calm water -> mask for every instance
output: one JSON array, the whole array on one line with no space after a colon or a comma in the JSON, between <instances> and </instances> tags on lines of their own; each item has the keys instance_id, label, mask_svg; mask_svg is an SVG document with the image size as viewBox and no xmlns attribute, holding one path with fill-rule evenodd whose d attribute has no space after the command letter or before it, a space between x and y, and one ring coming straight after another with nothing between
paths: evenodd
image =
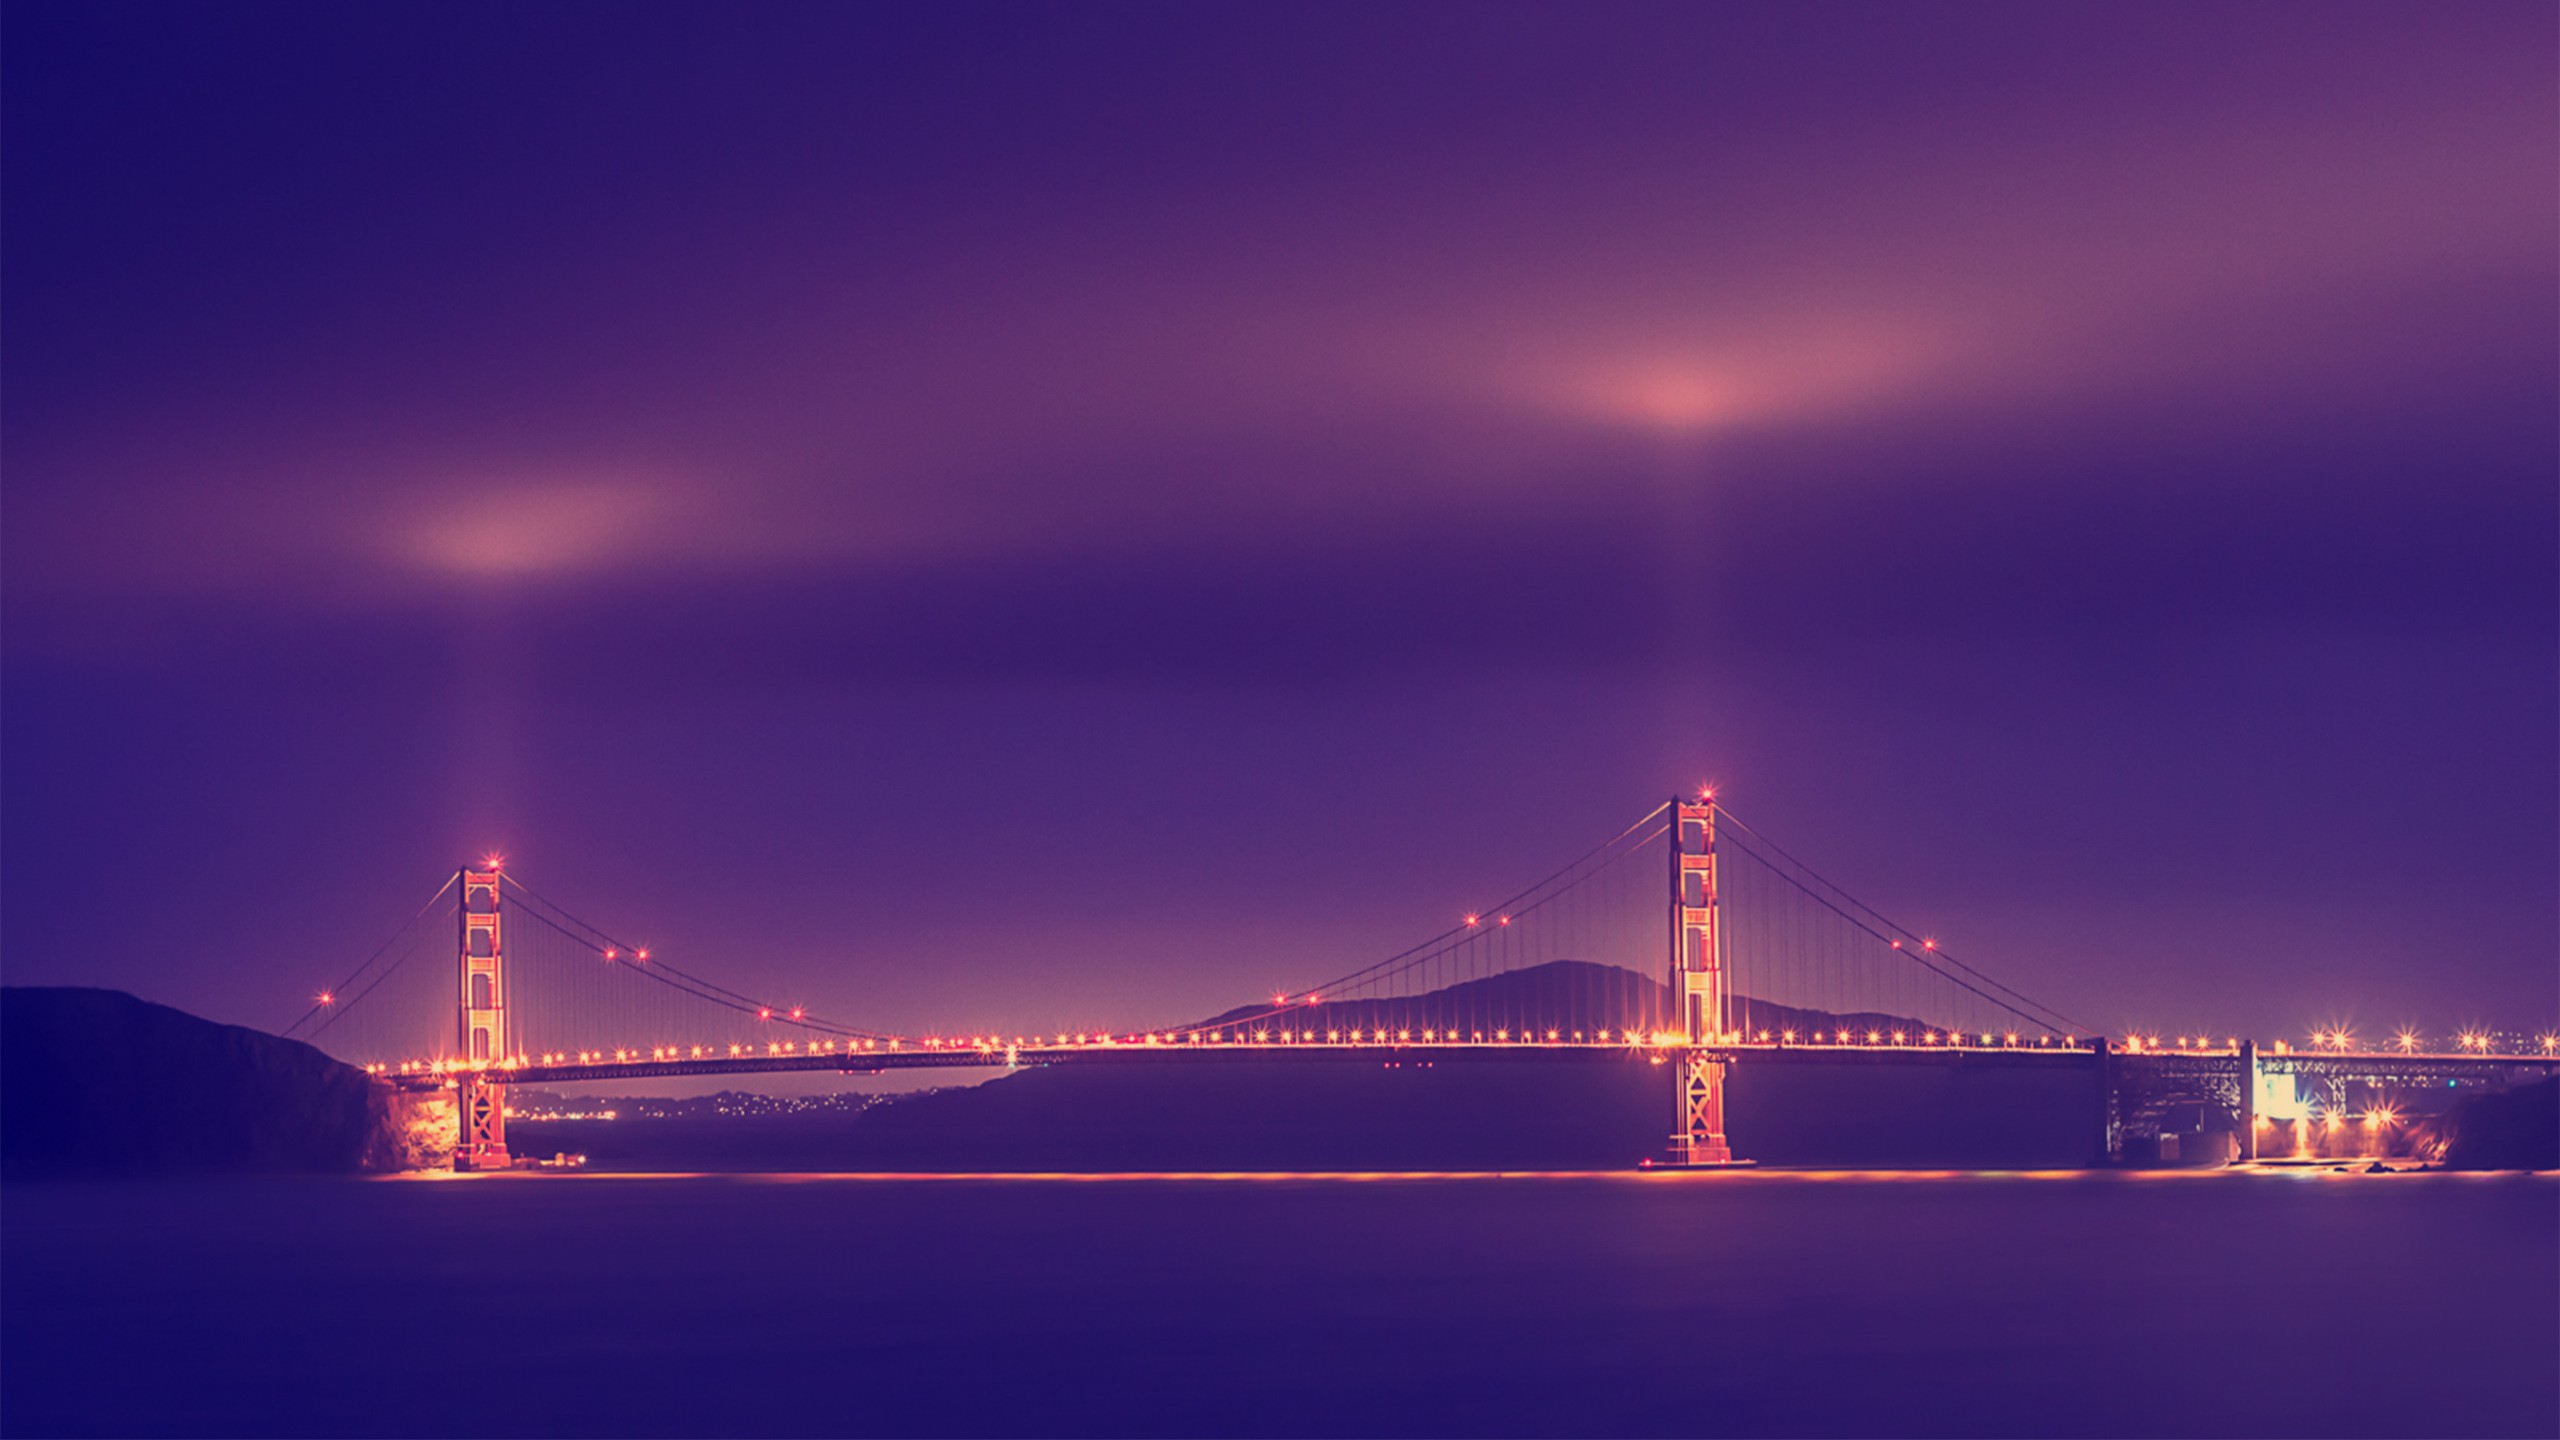
<instances>
[{"instance_id":1,"label":"calm water","mask_svg":"<svg viewBox=\"0 0 2560 1440\"><path fill-rule=\"evenodd\" d=\"M2560 1434L2560 1182L2548 1178L2204 1173L2139 1176L1640 1175L1281 1178L496 1177L11 1186L0 1198L0 1424L11 1434L159 1431L202 1433L1795 1433Z\"/></svg>"}]
</instances>

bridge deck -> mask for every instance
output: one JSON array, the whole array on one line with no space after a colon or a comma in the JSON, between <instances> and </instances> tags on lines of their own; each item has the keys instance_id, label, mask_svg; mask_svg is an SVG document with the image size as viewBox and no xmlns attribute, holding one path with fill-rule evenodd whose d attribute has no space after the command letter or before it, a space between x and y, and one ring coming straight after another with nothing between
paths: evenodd
<instances>
[{"instance_id":1,"label":"bridge deck","mask_svg":"<svg viewBox=\"0 0 2560 1440\"><path fill-rule=\"evenodd\" d=\"M2322 1052L2291 1052L2272 1054L2261 1051L2257 1060L2261 1071L2309 1076L2384 1081L2417 1081L2473 1076L2493 1070L2536 1071L2546 1074L2560 1073L2560 1055L2505 1055L2478 1053Z\"/></svg>"},{"instance_id":2,"label":"bridge deck","mask_svg":"<svg viewBox=\"0 0 2560 1440\"><path fill-rule=\"evenodd\" d=\"M1500 1062L1602 1062L1666 1064L1686 1047L1589 1042L1439 1043L1386 1041L1190 1044L1101 1043L1059 1046L972 1047L722 1055L631 1052L627 1055L496 1068L487 1073L510 1084L537 1084L595 1080L823 1072L870 1074L919 1069L978 1069L1081 1064L1361 1064L1395 1066ZM2090 1064L2097 1057L2091 1048L2035 1045L1975 1047L1798 1043L1719 1046L1713 1052L1734 1063L1806 1063L2016 1065ZM396 1084L428 1088L446 1083L456 1071L381 1072Z\"/></svg>"},{"instance_id":3,"label":"bridge deck","mask_svg":"<svg viewBox=\"0 0 2560 1440\"><path fill-rule=\"evenodd\" d=\"M1551 1061L1667 1063L1687 1047L1582 1041L1470 1042L1333 1041L1152 1044L1111 1040L1081 1044L878 1049L833 1049L762 1054L677 1054L675 1049L494 1068L486 1073L509 1084L540 1084L602 1080L798 1073L872 1074L925 1069L986 1069L1097 1063L1118 1064L1359 1063L1386 1066ZM2086 1044L1947 1045L1747 1042L1710 1048L1732 1063L2032 1066L2093 1065L2099 1053ZM2259 1069L2378 1081L2423 1080L2518 1070L2560 1073L2560 1057L2469 1054L2260 1053ZM2116 1064L2238 1064L2238 1052L2227 1049L2113 1052ZM375 1068L380 1078L409 1088L434 1088L450 1082L459 1069L422 1066L412 1069Z\"/></svg>"}]
</instances>

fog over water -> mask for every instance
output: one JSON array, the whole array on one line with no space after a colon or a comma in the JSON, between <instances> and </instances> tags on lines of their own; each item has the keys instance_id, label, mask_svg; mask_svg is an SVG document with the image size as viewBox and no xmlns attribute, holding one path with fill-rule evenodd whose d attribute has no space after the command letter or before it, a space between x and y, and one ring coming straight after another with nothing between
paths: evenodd
<instances>
[{"instance_id":1,"label":"fog over water","mask_svg":"<svg viewBox=\"0 0 2560 1440\"><path fill-rule=\"evenodd\" d=\"M516 1176L10 1187L0 1249L7 1279L0 1413L11 1433L1290 1433L2548 1434L2560 1429L2560 1181L2551 1177L2205 1172L2142 1174L1655 1174L1187 1177Z\"/></svg>"}]
</instances>

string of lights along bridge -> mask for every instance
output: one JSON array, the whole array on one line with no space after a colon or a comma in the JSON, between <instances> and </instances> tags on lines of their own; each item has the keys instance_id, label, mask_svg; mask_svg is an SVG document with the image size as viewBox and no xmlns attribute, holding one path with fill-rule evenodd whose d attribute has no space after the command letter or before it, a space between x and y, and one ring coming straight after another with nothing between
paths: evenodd
<instances>
[{"instance_id":1,"label":"string of lights along bridge","mask_svg":"<svg viewBox=\"0 0 2560 1440\"><path fill-rule=\"evenodd\" d=\"M2247 1063L2253 1088L2261 1065L2338 1067L2359 1056L2409 1067L2513 1064L2560 1055L2560 1035L2527 1043L2470 1032L2441 1054L2407 1031L2376 1053L2342 1027L2319 1032L2302 1051L2205 1033L2103 1039L2096 1028L2020 991L1867 905L1734 816L1709 792L1665 802L1547 876L1459 915L1422 941L1224 1014L1141 1028L906 1034L862 1025L831 1008L732 989L709 963L657 954L543 894L493 856L457 872L381 945L315 1001L287 1031L398 1085L457 1089L464 1123L456 1164L467 1169L506 1167L504 1086L604 1078L1097 1062L1214 1063L1491 1059L1632 1060L1668 1070L1673 1112L1670 1158L1698 1166L1730 1162L1724 1119L1725 1068L1734 1063L1803 1060L1938 1064Z\"/></svg>"}]
</instances>

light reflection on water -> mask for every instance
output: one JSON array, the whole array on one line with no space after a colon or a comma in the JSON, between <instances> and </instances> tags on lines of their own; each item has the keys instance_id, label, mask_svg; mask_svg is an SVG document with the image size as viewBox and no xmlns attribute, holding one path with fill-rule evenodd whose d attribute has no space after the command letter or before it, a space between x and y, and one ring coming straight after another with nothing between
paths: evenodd
<instances>
[{"instance_id":1,"label":"light reflection on water","mask_svg":"<svg viewBox=\"0 0 2560 1440\"><path fill-rule=\"evenodd\" d=\"M2520 1177L2505 1173L2398 1169L2371 1174L2344 1164L2276 1167L2208 1167L2106 1170L2060 1168L1997 1170L1931 1169L1685 1168L1665 1167L1602 1170L1368 1171L710 1171L582 1170L463 1175L444 1170L371 1177L368 1183L445 1183L527 1184L681 1180L779 1184L826 1182L890 1185L905 1183L1172 1184L1195 1183L1315 1184L1529 1182L1627 1183L1651 1185L1749 1185L1852 1182L1864 1184L2013 1181L2143 1185L2191 1183L2297 1183L2307 1180L2377 1183L2426 1178L2436 1182L2511 1182Z\"/></svg>"},{"instance_id":2,"label":"light reflection on water","mask_svg":"<svg viewBox=\"0 0 2560 1440\"><path fill-rule=\"evenodd\" d=\"M2320 1171L1663 1171L1082 1174L563 1174L9 1187L0 1237L0 1405L11 1433L136 1430L188 1433L1956 1433L2551 1434L2560 1429L2560 1178ZM2390 1360L2340 1371L2340 1316ZM464 1336L492 1347L493 1368L465 1386L454 1370Z\"/></svg>"}]
</instances>

